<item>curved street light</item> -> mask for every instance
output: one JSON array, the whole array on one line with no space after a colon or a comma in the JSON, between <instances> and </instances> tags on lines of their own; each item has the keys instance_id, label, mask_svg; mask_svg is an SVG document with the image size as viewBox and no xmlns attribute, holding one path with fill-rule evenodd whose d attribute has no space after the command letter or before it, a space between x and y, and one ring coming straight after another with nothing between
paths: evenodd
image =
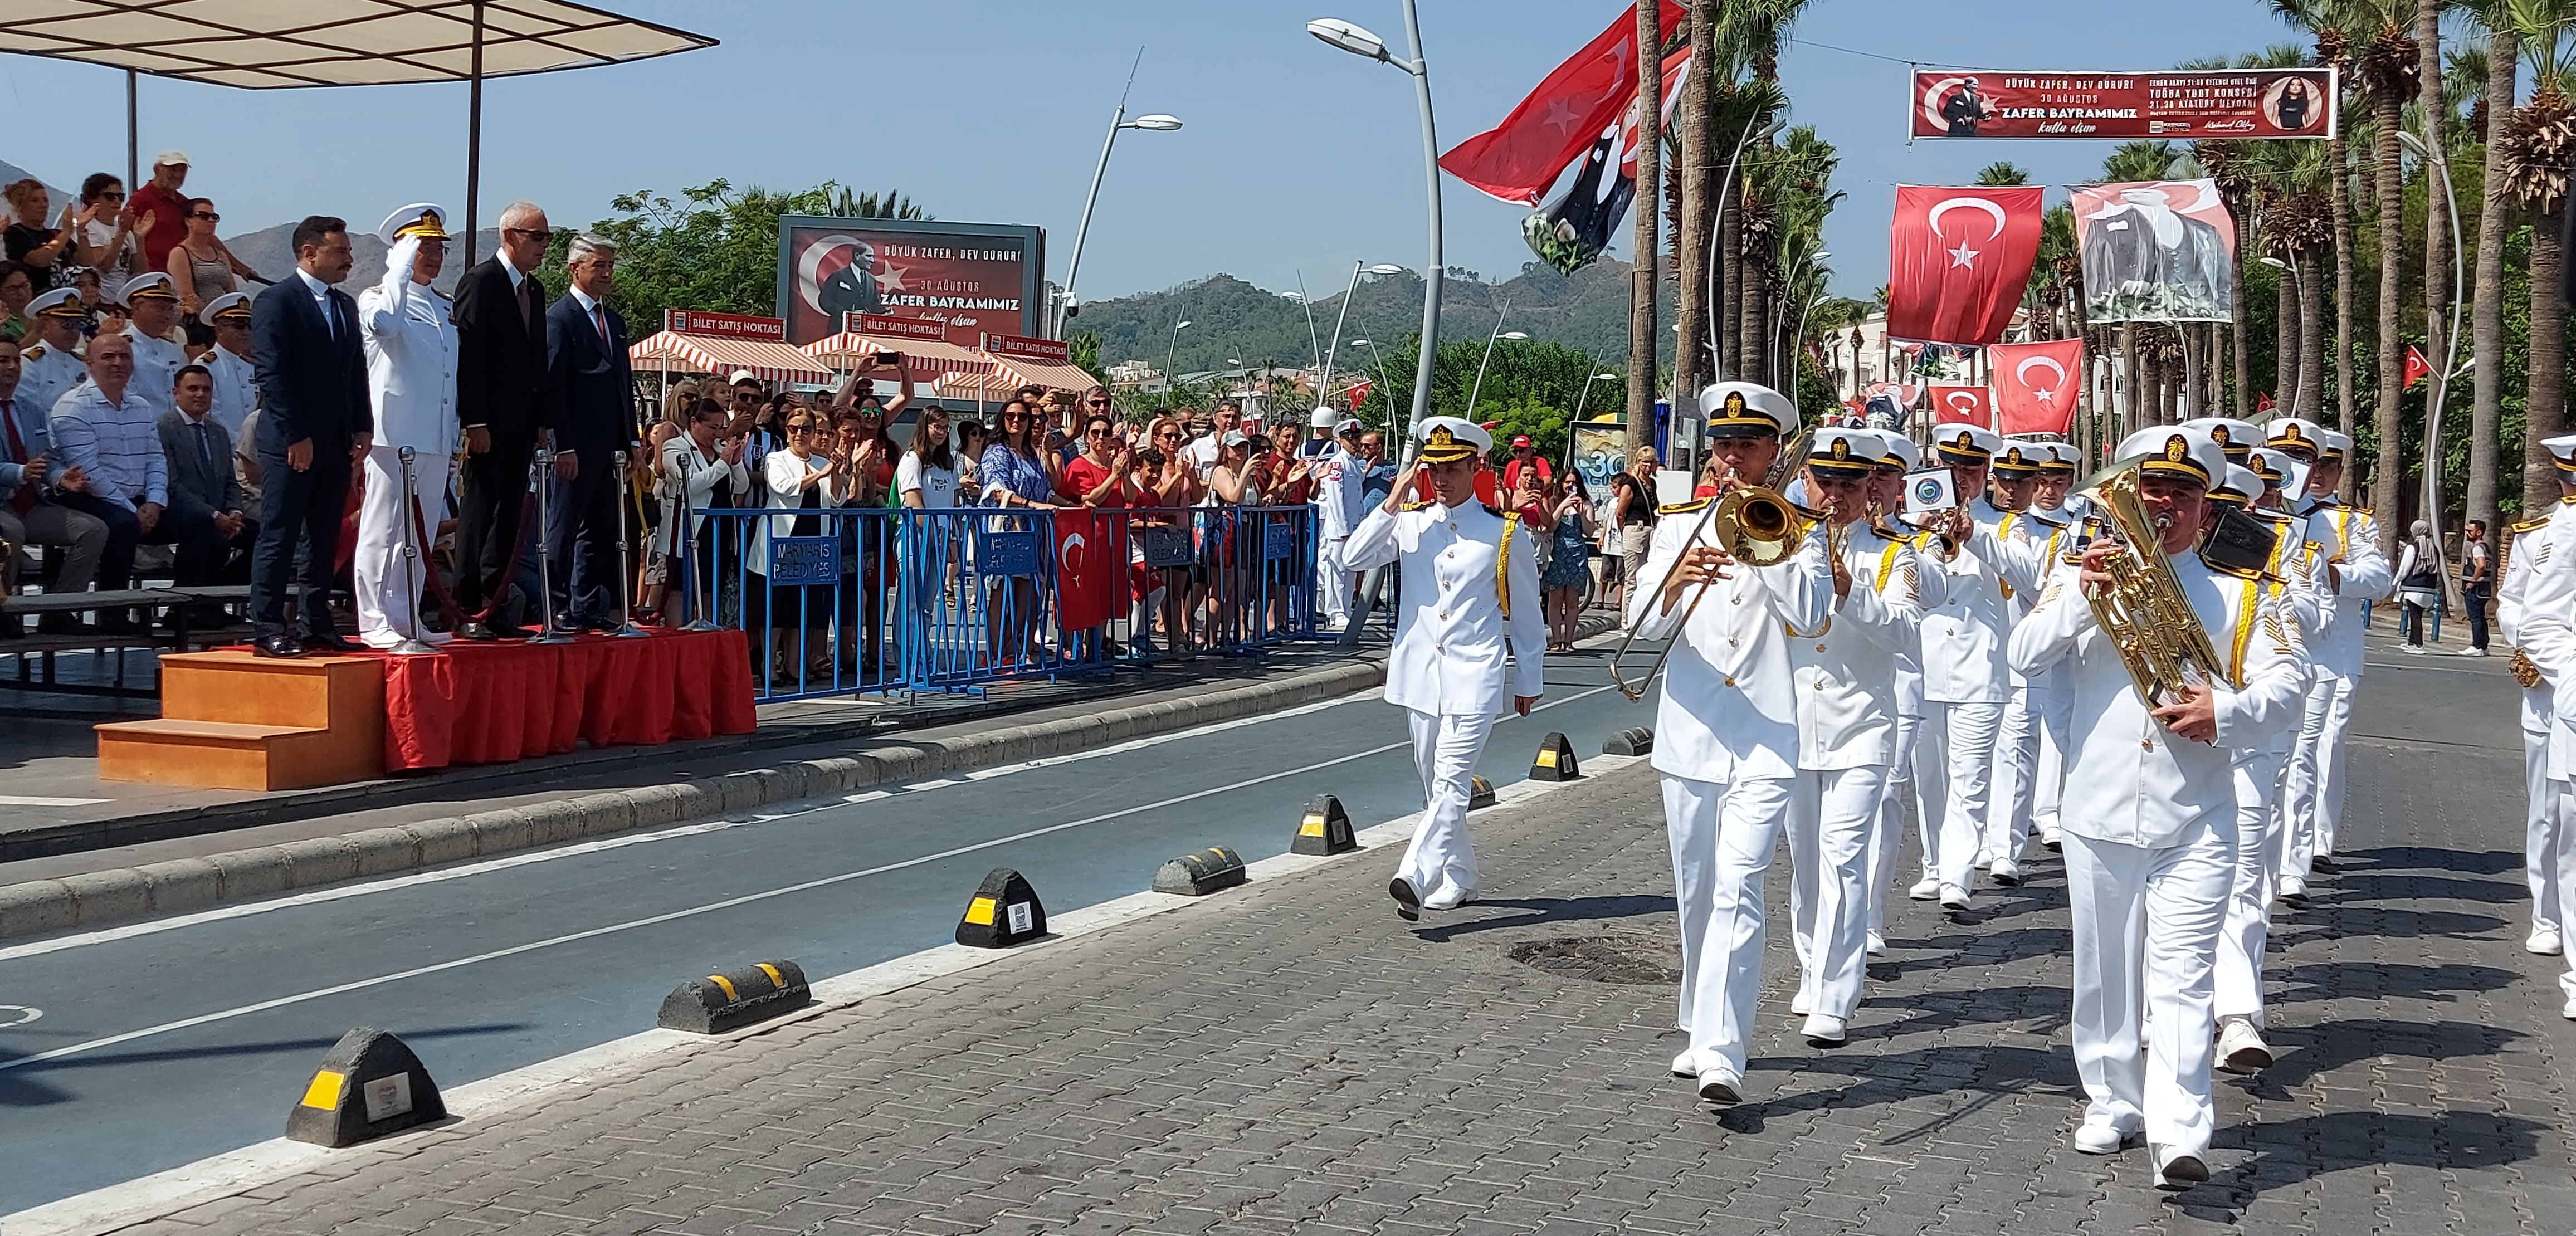
<instances>
[{"instance_id":1,"label":"curved street light","mask_svg":"<svg viewBox=\"0 0 2576 1236\"><path fill-rule=\"evenodd\" d=\"M1190 319L1182 319L1173 326L1167 348L1167 362L1164 370L1165 386L1161 408L1167 410L1169 406L1169 397L1176 377L1172 371L1173 359L1176 354L1177 333L1193 324Z\"/></svg>"},{"instance_id":2,"label":"curved street light","mask_svg":"<svg viewBox=\"0 0 2576 1236\"><path fill-rule=\"evenodd\" d=\"M2304 288L2303 275L2293 254L2286 260L2276 256L2266 255L2257 259L2263 264L2289 272L2293 280L2293 295L2304 316ZM2289 391L2286 406L2287 416L2301 416L2299 400L2306 382L2304 367L2293 367L2294 383ZM2280 359L2276 356L2276 377ZM2303 320L2299 329L2304 330Z\"/></svg>"},{"instance_id":3,"label":"curved street light","mask_svg":"<svg viewBox=\"0 0 2576 1236\"><path fill-rule=\"evenodd\" d=\"M2448 383L2457 362L2460 320L2463 255L2458 212L2445 155L2438 149L2429 149L2417 135L2401 129L2397 135L2400 145L2431 167L2439 176L2449 216L2453 263L2450 327L2443 364L2433 373L2433 386L2428 394L2422 489L2423 519L2438 531L2441 524L2440 483L2442 422ZM2456 607L2461 603L2452 574L2445 570L2439 572L2447 602ZM2440 537L2435 536L2436 551L2439 555Z\"/></svg>"},{"instance_id":4,"label":"curved street light","mask_svg":"<svg viewBox=\"0 0 2576 1236\"><path fill-rule=\"evenodd\" d=\"M1710 341L1712 371L1720 382L1726 380L1723 352L1718 339L1718 330L1721 317L1717 310L1716 277L1720 265L1716 251L1719 228L1713 218L1710 223L1709 252L1703 259L1706 281L1703 309ZM1757 138L1766 142L1785 127L1785 120L1773 118L1764 124L1758 115L1756 120L1748 123L1727 165L1716 200L1718 210L1722 216L1743 151ZM1683 393L1676 391L1673 404L1679 408Z\"/></svg>"},{"instance_id":5,"label":"curved street light","mask_svg":"<svg viewBox=\"0 0 2576 1236\"><path fill-rule=\"evenodd\" d=\"M1334 334L1335 342L1327 348L1322 363L1323 367L1316 385L1319 407L1327 405L1331 377L1335 367L1342 330L1358 283L1363 274L1388 275L1402 273L1402 268L1392 264L1365 265L1363 261L1355 261L1355 268L1337 316Z\"/></svg>"},{"instance_id":6,"label":"curved street light","mask_svg":"<svg viewBox=\"0 0 2576 1236\"><path fill-rule=\"evenodd\" d=\"M1118 133L1124 129L1163 132L1177 131L1184 126L1181 120L1168 114L1154 113L1127 120L1124 111L1129 94L1124 89L1105 139L1078 228L1062 291L1062 299L1049 332L1051 336L1062 337L1064 320L1079 311L1074 292L1085 241L1107 165ZM1132 66L1128 85L1131 90L1135 70Z\"/></svg>"},{"instance_id":7,"label":"curved street light","mask_svg":"<svg viewBox=\"0 0 2576 1236\"><path fill-rule=\"evenodd\" d=\"M1402 0L1411 60L1396 60L1380 37L1353 23L1332 17L1308 22L1307 29L1317 39L1340 50L1401 68L1415 79L1424 160L1428 229L1428 242L1421 346L1408 433L1427 415L1437 337L1439 306L1443 275L1441 199L1434 114L1427 65L1422 48L1416 0Z\"/></svg>"}]
</instances>

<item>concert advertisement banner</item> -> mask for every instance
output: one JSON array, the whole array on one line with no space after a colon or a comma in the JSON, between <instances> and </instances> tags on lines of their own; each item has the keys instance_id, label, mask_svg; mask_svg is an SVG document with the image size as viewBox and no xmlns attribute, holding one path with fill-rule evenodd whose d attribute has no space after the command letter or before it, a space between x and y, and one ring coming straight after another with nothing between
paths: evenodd
<instances>
[{"instance_id":1,"label":"concert advertisement banner","mask_svg":"<svg viewBox=\"0 0 2576 1236\"><path fill-rule=\"evenodd\" d=\"M1914 138L2156 138L2251 140L2334 137L2339 123L2337 70L2329 67L2238 70L2175 70L2131 73L1916 70L1912 76L1911 131Z\"/></svg>"},{"instance_id":2,"label":"concert advertisement banner","mask_svg":"<svg viewBox=\"0 0 2576 1236\"><path fill-rule=\"evenodd\" d=\"M2098 324L2133 321L2198 322L2232 320L2236 229L2213 180L2119 183L2075 187L2071 191L2088 322Z\"/></svg>"},{"instance_id":3,"label":"concert advertisement banner","mask_svg":"<svg viewBox=\"0 0 2576 1236\"><path fill-rule=\"evenodd\" d=\"M2000 339L2018 307L2038 251L2042 228L2042 189L2035 186L1989 187L1938 187L1898 185L1891 230L1887 331L1892 338L1979 346Z\"/></svg>"},{"instance_id":4,"label":"concert advertisement banner","mask_svg":"<svg viewBox=\"0 0 2576 1236\"><path fill-rule=\"evenodd\" d=\"M1040 328L1040 283L1045 259L1043 230L1032 226L901 220L786 216L780 220L777 296L779 316L787 322L787 343L801 345L829 336L851 312L946 321L950 338L972 338L980 331L1034 336Z\"/></svg>"},{"instance_id":5,"label":"concert advertisement banner","mask_svg":"<svg viewBox=\"0 0 2576 1236\"><path fill-rule=\"evenodd\" d=\"M2026 344L1999 344L1990 350L1997 431L2006 435L2039 434L2065 435L2071 425L2084 374L2083 343L2079 338Z\"/></svg>"}]
</instances>

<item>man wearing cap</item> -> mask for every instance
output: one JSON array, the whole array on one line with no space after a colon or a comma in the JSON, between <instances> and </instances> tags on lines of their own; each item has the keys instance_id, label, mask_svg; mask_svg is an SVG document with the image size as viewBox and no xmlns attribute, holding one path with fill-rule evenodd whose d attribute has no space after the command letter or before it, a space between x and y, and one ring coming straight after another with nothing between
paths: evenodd
<instances>
[{"instance_id":1,"label":"man wearing cap","mask_svg":"<svg viewBox=\"0 0 2576 1236\"><path fill-rule=\"evenodd\" d=\"M1921 661L1925 676L1926 726L1919 742L1916 778L1924 825L1926 873L1909 894L1920 900L1938 897L1944 909L1968 909L1992 795L1992 763L2009 686L2003 647L2013 625L2009 594L2037 592L2038 564L2029 544L2004 532L2001 513L1982 500L1992 456L2002 446L1998 435L1978 427L1947 423L1935 431L1935 463L1952 471L1959 506L1930 518L1917 548L1924 575L1942 576L1920 624Z\"/></svg>"},{"instance_id":2,"label":"man wearing cap","mask_svg":"<svg viewBox=\"0 0 2576 1236\"><path fill-rule=\"evenodd\" d=\"M1682 966L1678 1022L1690 1038L1672 1069L1696 1078L1699 1097L1722 1105L1740 1102L1764 946L1767 873L1797 789L1801 734L1788 644L1790 631L1816 632L1831 615L1836 590L1819 529L1802 530L1798 545L1772 566L1746 566L1722 548L1702 517L1707 498L1664 508L1628 602L1627 619L1640 640L1673 640L1658 707L1652 763L1661 778L1677 894ZM1720 491L1764 484L1799 413L1785 396L1757 384L1726 381L1701 390L1697 401L1709 436L1708 474Z\"/></svg>"},{"instance_id":3,"label":"man wearing cap","mask_svg":"<svg viewBox=\"0 0 2576 1236\"><path fill-rule=\"evenodd\" d=\"M2049 851L2060 849L2059 815L2071 721L2066 669L2062 666L2039 680L2039 691L2031 700L2038 721L2039 737L2030 796L2030 816L2025 832L2036 830ZM2083 497L2071 493L2082 461L2081 452L2069 442L2044 442L2029 513L2031 518L2054 529L2043 546L2040 567L2043 577L2067 568L2074 535L2090 506Z\"/></svg>"},{"instance_id":4,"label":"man wearing cap","mask_svg":"<svg viewBox=\"0 0 2576 1236\"><path fill-rule=\"evenodd\" d=\"M1333 428L1339 419L1339 415L1329 407L1317 407L1309 416L1310 435L1308 440L1299 445L1299 457L1313 459L1331 451L1334 440Z\"/></svg>"},{"instance_id":5,"label":"man wearing cap","mask_svg":"<svg viewBox=\"0 0 2576 1236\"><path fill-rule=\"evenodd\" d=\"M366 358L375 434L364 462L364 489L352 566L360 642L387 650L413 638L440 645L451 637L420 622L414 610L423 587L430 584L430 551L446 510L447 480L461 432L456 412L457 334L433 285L448 249L442 207L419 202L397 210L381 224L377 237L389 246L384 276L357 297L358 321ZM407 475L401 456L406 448L414 455Z\"/></svg>"},{"instance_id":6,"label":"man wearing cap","mask_svg":"<svg viewBox=\"0 0 2576 1236\"><path fill-rule=\"evenodd\" d=\"M90 312L74 288L58 288L31 299L27 311L31 332L22 342L22 374L17 397L28 402L44 416L49 416L56 401L89 376L80 352L83 344L82 328Z\"/></svg>"},{"instance_id":7,"label":"man wearing cap","mask_svg":"<svg viewBox=\"0 0 2576 1236\"><path fill-rule=\"evenodd\" d=\"M1828 558L1833 595L1827 618L1817 627L1787 631L1797 729L1796 773L1788 824L1792 871L1792 918L1801 980L1790 1011L1807 1017L1801 1032L1813 1046L1840 1046L1860 999L1870 923L1868 890L1878 818L1895 746L1897 654L1913 645L1920 609L1911 547L1866 522L1876 463L1886 454L1884 434L1866 429L1817 429L1803 475L1809 506L1825 510L1824 522L1848 533L1838 556Z\"/></svg>"},{"instance_id":8,"label":"man wearing cap","mask_svg":"<svg viewBox=\"0 0 2576 1236\"><path fill-rule=\"evenodd\" d=\"M1324 451L1315 458L1312 475L1316 485L1315 505L1319 531L1317 593L1325 618L1324 631L1341 631L1348 627L1354 575L1346 563L1348 536L1364 505L1363 491L1366 467L1357 454L1360 422L1345 418L1330 428Z\"/></svg>"},{"instance_id":9,"label":"man wearing cap","mask_svg":"<svg viewBox=\"0 0 2576 1236\"><path fill-rule=\"evenodd\" d=\"M2231 755L2286 729L2301 710L2297 661L2278 610L2264 600L2260 571L2243 578L2204 563L2194 548L2209 516L2205 494L2227 465L2218 445L2204 434L2166 425L2143 431L2122 443L2118 457L2138 459L2140 503L2159 532L2171 573L2214 648L2226 650L2225 680L2152 701L2141 698L2117 649L2097 623L2086 593L2109 586L2108 560L2129 550L2105 538L2088 547L2076 578L2059 572L2009 642L2010 663L2028 675L2068 662L2077 728L2061 824L2073 931L2072 1052L2089 1103L2074 1146L2086 1154L2111 1154L2142 1134L2151 1147L2157 1187L2178 1190L2209 1178L2206 1156L2212 1132L2212 966L2231 882L2238 815Z\"/></svg>"},{"instance_id":10,"label":"man wearing cap","mask_svg":"<svg viewBox=\"0 0 2576 1236\"><path fill-rule=\"evenodd\" d=\"M1492 439L1482 428L1456 417L1426 417L1419 454L1387 498L1363 517L1346 542L1348 565L1360 569L1400 562L1403 587L1395 644L1388 663L1385 699L1407 710L1416 762L1426 793L1426 809L1390 887L1400 918L1417 921L1423 908L1449 910L1474 898L1481 880L1466 821L1475 763L1495 718L1507 709L1526 717L1543 691L1544 630L1533 536L1516 521L1476 501L1473 481ZM1430 504L1404 509L1418 476L1428 476L1434 496Z\"/></svg>"},{"instance_id":11,"label":"man wearing cap","mask_svg":"<svg viewBox=\"0 0 2576 1236\"><path fill-rule=\"evenodd\" d=\"M201 359L213 380L214 394L211 416L237 443L242 437L242 425L257 405L256 371L249 358L250 297L236 291L210 299L198 315L201 322L212 329L216 343Z\"/></svg>"},{"instance_id":12,"label":"man wearing cap","mask_svg":"<svg viewBox=\"0 0 2576 1236\"><path fill-rule=\"evenodd\" d=\"M543 395L546 381L545 292L536 274L552 234L545 213L533 203L520 200L502 211L498 252L464 273L450 314L457 334L457 400L464 431L461 495L455 546L457 569L456 601L466 617L457 634L469 640L520 638L532 633L509 622L498 610L521 555L530 466L543 422ZM748 464L756 473L762 464L756 456ZM732 389L718 386L728 400Z\"/></svg>"},{"instance_id":13,"label":"man wearing cap","mask_svg":"<svg viewBox=\"0 0 2576 1236\"><path fill-rule=\"evenodd\" d=\"M252 358L261 389L257 447L261 473L262 503L250 596L256 655L292 658L316 648L329 652L354 651L356 646L339 635L326 601L340 541L345 501L353 465L372 445L373 419L355 301L335 286L348 276L353 260L345 222L331 216L308 216L291 233L298 266L292 276L263 290L253 301ZM290 589L297 595L297 614L291 628L286 610Z\"/></svg>"},{"instance_id":14,"label":"man wearing cap","mask_svg":"<svg viewBox=\"0 0 2576 1236\"><path fill-rule=\"evenodd\" d=\"M2377 526L2368 511L2344 506L2337 495L2350 445L2350 436L2297 418L2280 418L2266 425L2267 446L2310 465L2306 496L2292 503L2292 512L2305 518L2305 538L2319 547L2321 588L2334 599L2307 651L2315 672L2284 788L2283 809L2287 818L2287 849L2277 895L2295 907L2306 903L2306 885L2316 858L2331 855L2346 788L2346 753L2353 695L2363 670L2363 638L2369 601L2387 596L2394 585L2393 569L2381 547Z\"/></svg>"},{"instance_id":15,"label":"man wearing cap","mask_svg":"<svg viewBox=\"0 0 2576 1236\"><path fill-rule=\"evenodd\" d=\"M2007 694L1998 723L1991 768L1989 803L1979 847L1997 884L2012 886L2021 882L2019 860L2031 831L2040 748L2040 714L2048 688L2007 669ZM2016 440L2000 443L1992 462L1988 509L1995 512L1997 535L2031 557L2039 581L2044 582L2061 525L2042 521L2031 513L2044 462L2054 457L2047 444ZM2009 621L2018 622L2036 598L2039 583L2027 590L2009 590L2004 610Z\"/></svg>"},{"instance_id":16,"label":"man wearing cap","mask_svg":"<svg viewBox=\"0 0 2576 1236\"><path fill-rule=\"evenodd\" d=\"M1892 693L1894 712L1888 780L1882 789L1878 818L1874 826L1867 881L1869 954L1884 953L1885 904L1902 843L1905 824L1904 796L1913 785L1925 712L1919 631L1920 613L1939 604L1944 574L1923 570L1917 550L1918 536L1896 519L1904 502L1905 478L1921 464L1921 449L1902 432L1878 429L1885 450L1873 473L1870 497L1876 508L1872 529L1880 538L1906 542L1914 564L1918 630L1893 655Z\"/></svg>"},{"instance_id":17,"label":"man wearing cap","mask_svg":"<svg viewBox=\"0 0 2576 1236\"><path fill-rule=\"evenodd\" d=\"M179 318L179 299L170 275L158 270L134 277L124 286L130 321L124 333L135 341L135 388L166 410L170 405L170 393L178 368L187 362L183 349L173 338Z\"/></svg>"},{"instance_id":18,"label":"man wearing cap","mask_svg":"<svg viewBox=\"0 0 2576 1236\"><path fill-rule=\"evenodd\" d=\"M185 239L188 197L182 192L189 170L189 157L184 151L170 150L155 155L151 179L133 192L127 204L127 214L138 222L136 232L142 243L145 269L156 272L167 270L169 251ZM141 222L146 214L152 217L147 231Z\"/></svg>"},{"instance_id":19,"label":"man wearing cap","mask_svg":"<svg viewBox=\"0 0 2576 1236\"><path fill-rule=\"evenodd\" d=\"M18 562L30 543L59 547L62 563L48 592L77 592L89 589L110 536L105 522L46 498L48 489L59 482L79 489L86 481L68 473L50 444L50 409L23 396L21 350L17 341L0 338L0 540L9 547L0 563L0 597L14 591ZM40 633L74 633L80 624L75 614L48 614L39 619ZM0 639L19 634L16 618L0 621Z\"/></svg>"},{"instance_id":20,"label":"man wearing cap","mask_svg":"<svg viewBox=\"0 0 2576 1236\"><path fill-rule=\"evenodd\" d=\"M2559 714L2553 705L2576 667L2576 434L2542 440L2555 466L2560 498L2545 514L2511 525L2504 574L2497 596L2499 629L2515 650L2513 666L2524 687L2521 712L2526 764L2526 881L2532 895L2531 928L2523 947L2534 954L2576 956L2566 937L2568 907L2576 904L2576 828L2571 828L2571 740L2570 718ZM2568 1000L2565 1013L2576 1018L2576 977L2561 980Z\"/></svg>"}]
</instances>

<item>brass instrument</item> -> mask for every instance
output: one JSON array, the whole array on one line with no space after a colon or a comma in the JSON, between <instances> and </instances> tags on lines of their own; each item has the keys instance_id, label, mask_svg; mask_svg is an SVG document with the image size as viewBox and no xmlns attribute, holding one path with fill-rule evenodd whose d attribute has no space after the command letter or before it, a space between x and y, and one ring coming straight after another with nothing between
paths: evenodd
<instances>
[{"instance_id":1,"label":"brass instrument","mask_svg":"<svg viewBox=\"0 0 2576 1236\"><path fill-rule=\"evenodd\" d=\"M1740 563L1760 567L1784 562L1803 542L1813 522L1769 484L1753 485L1740 482L1703 506L1699 520L1683 543L1683 552L1710 543ZM1631 702L1641 700L1648 686L1663 668L1680 636L1669 642L1645 674L1633 684L1620 673L1620 664L1646 620L1647 612L1641 608L1609 661L1609 671L1616 689ZM1807 439L1803 430L1781 453L1765 480L1775 484L1804 463ZM1713 581L1705 581L1694 591L1679 623L1684 628ZM1627 603L1636 607L1641 599L1630 596Z\"/></svg>"},{"instance_id":2,"label":"brass instrument","mask_svg":"<svg viewBox=\"0 0 2576 1236\"><path fill-rule=\"evenodd\" d=\"M2140 501L2136 471L2127 469L2102 482L2092 496L2106 514L2123 552L2112 556L2105 567L2112 580L2107 587L2085 590L2097 623L2119 653L2142 699L2152 708L2176 702L2187 687L2223 682L2236 686L2172 570L2159 533Z\"/></svg>"}]
</instances>

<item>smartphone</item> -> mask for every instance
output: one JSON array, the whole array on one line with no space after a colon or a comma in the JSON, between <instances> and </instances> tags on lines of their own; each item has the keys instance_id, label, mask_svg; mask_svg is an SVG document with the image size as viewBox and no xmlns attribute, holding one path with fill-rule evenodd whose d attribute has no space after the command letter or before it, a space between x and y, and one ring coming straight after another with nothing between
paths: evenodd
<instances>
[{"instance_id":1,"label":"smartphone","mask_svg":"<svg viewBox=\"0 0 2576 1236\"><path fill-rule=\"evenodd\" d=\"M1909 473L1905 479L1903 514L1911 516L1937 513L1958 506L1955 475L1950 468L1938 468Z\"/></svg>"},{"instance_id":2,"label":"smartphone","mask_svg":"<svg viewBox=\"0 0 2576 1236\"><path fill-rule=\"evenodd\" d=\"M877 351L873 357L873 363L879 368L890 368L898 366L902 359L902 353L891 351Z\"/></svg>"}]
</instances>

